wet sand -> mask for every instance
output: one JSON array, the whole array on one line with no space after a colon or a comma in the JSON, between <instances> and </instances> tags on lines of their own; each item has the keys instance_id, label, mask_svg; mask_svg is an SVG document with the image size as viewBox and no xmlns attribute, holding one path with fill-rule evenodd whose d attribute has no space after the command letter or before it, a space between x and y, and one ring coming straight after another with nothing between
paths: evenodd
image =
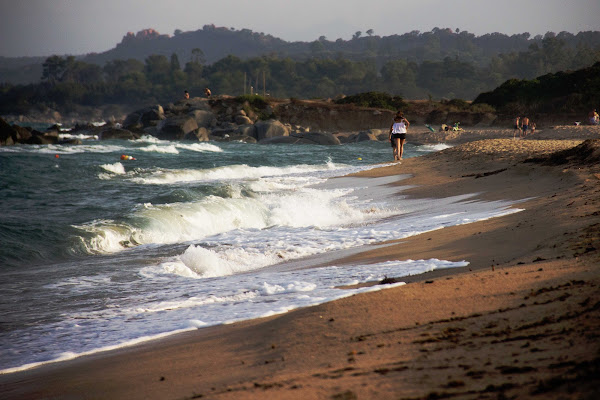
<instances>
[{"instance_id":1,"label":"wet sand","mask_svg":"<svg viewBox=\"0 0 600 400\"><path fill-rule=\"evenodd\" d=\"M63 399L435 399L447 398L474 399L532 398L547 399L596 399L600 392L600 141L582 142L591 138L600 139L600 128L567 126L541 130L531 137L513 141L512 130L474 129L443 139L417 130L407 140L457 145L438 153L407 160L360 174L366 176L412 175L399 184L416 186L401 193L418 199L472 193L485 200L523 200L515 206L525 211L498 218L442 229L327 262L332 265L429 258L471 262L470 266L399 279L408 285L360 295L267 318L203 329L117 351L102 353L0 377L0 397L10 399L40 398Z\"/></svg>"}]
</instances>

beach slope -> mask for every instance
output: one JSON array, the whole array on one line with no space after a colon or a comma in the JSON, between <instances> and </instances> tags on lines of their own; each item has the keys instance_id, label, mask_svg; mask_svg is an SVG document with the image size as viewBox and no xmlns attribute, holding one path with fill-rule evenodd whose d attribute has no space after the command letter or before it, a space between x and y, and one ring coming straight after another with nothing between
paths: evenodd
<instances>
[{"instance_id":1,"label":"beach slope","mask_svg":"<svg viewBox=\"0 0 600 400\"><path fill-rule=\"evenodd\" d=\"M207 328L113 352L102 353L26 371L0 376L0 397L10 399L185 399L200 398L223 399L498 399L502 398L595 399L600 393L600 140L584 140L595 134L565 127L530 140L514 140L504 132L476 134L477 139L427 156L407 160L360 174L366 176L412 175L400 184L415 186L401 194L420 199L472 193L485 200L516 200L521 212L498 218L437 230L329 262L334 265L428 258L470 262L469 266L399 279L406 285L352 297L267 318Z\"/></svg>"}]
</instances>

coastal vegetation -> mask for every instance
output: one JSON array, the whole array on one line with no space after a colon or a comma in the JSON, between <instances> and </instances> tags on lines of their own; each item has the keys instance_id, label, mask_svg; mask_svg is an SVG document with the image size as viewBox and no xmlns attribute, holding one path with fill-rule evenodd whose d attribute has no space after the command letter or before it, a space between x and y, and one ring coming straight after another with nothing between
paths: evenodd
<instances>
[{"instance_id":1,"label":"coastal vegetation","mask_svg":"<svg viewBox=\"0 0 600 400\"><path fill-rule=\"evenodd\" d=\"M492 91L481 94L474 100L473 104L488 104L505 113L530 112L528 113L573 112L589 110L597 108L600 103L600 62L596 62L593 66L574 71L563 71L544 75L531 80L510 79Z\"/></svg>"},{"instance_id":2,"label":"coastal vegetation","mask_svg":"<svg viewBox=\"0 0 600 400\"><path fill-rule=\"evenodd\" d=\"M144 105L175 102L187 90L194 96L201 96L206 86L216 95L247 96L259 95L264 98L333 99L337 101L393 109L404 99L435 99L443 102L454 101L453 107L466 108L470 100L504 110L524 105L533 110L574 109L586 108L594 102L593 82L581 82L571 95L556 88L573 87L571 82L559 82L580 77L564 71L582 70L600 61L600 32L581 32L576 35L564 32L531 38L527 33L510 36L494 33L479 37L464 31L436 28L430 32L415 32L387 37L375 36L370 29L364 37L358 31L349 42L339 39L332 42L323 37L312 43L289 43L266 35L243 30L207 26L196 32L177 32L173 38L153 31L140 35L128 34L116 48L107 52L80 57L53 55L41 64L38 82L20 83L0 82L0 114L27 114L52 109L62 113L75 111L83 107L113 107L127 111ZM233 46L226 56L207 43L208 37L221 44L240 39L246 47ZM0 59L3 80L10 75L8 65L19 65L17 69L28 70L25 65ZM562 103L551 100L555 96L568 96ZM370 99L356 98L361 94L370 93ZM191 45L207 44L203 49ZM594 81L593 74L584 79Z\"/></svg>"}]
</instances>

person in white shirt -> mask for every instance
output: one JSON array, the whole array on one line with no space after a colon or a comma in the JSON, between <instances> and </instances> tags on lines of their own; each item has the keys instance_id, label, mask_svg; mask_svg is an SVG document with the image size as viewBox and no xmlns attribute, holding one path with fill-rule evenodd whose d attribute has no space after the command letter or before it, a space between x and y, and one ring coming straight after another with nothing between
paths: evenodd
<instances>
[{"instance_id":1,"label":"person in white shirt","mask_svg":"<svg viewBox=\"0 0 600 400\"><path fill-rule=\"evenodd\" d=\"M404 118L402 112L398 112L394 119L394 123L390 126L390 141L392 142L394 150L394 160L402 160L403 152L403 147L405 143L407 130L410 124L409 121Z\"/></svg>"}]
</instances>

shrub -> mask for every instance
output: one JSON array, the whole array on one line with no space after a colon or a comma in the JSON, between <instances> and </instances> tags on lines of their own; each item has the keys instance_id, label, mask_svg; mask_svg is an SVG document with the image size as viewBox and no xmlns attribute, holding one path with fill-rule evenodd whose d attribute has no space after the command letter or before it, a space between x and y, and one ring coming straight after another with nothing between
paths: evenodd
<instances>
[{"instance_id":1,"label":"shrub","mask_svg":"<svg viewBox=\"0 0 600 400\"><path fill-rule=\"evenodd\" d=\"M336 104L353 104L358 106L365 107L389 109L395 111L402 108L405 108L407 105L400 96L392 96L387 93L381 92L367 92L353 95L342 98L335 101Z\"/></svg>"},{"instance_id":2,"label":"shrub","mask_svg":"<svg viewBox=\"0 0 600 400\"><path fill-rule=\"evenodd\" d=\"M265 108L268 104L268 103L262 96L258 95L240 95L235 98L235 100L239 103L243 103L247 102L248 104L254 108Z\"/></svg>"}]
</instances>

